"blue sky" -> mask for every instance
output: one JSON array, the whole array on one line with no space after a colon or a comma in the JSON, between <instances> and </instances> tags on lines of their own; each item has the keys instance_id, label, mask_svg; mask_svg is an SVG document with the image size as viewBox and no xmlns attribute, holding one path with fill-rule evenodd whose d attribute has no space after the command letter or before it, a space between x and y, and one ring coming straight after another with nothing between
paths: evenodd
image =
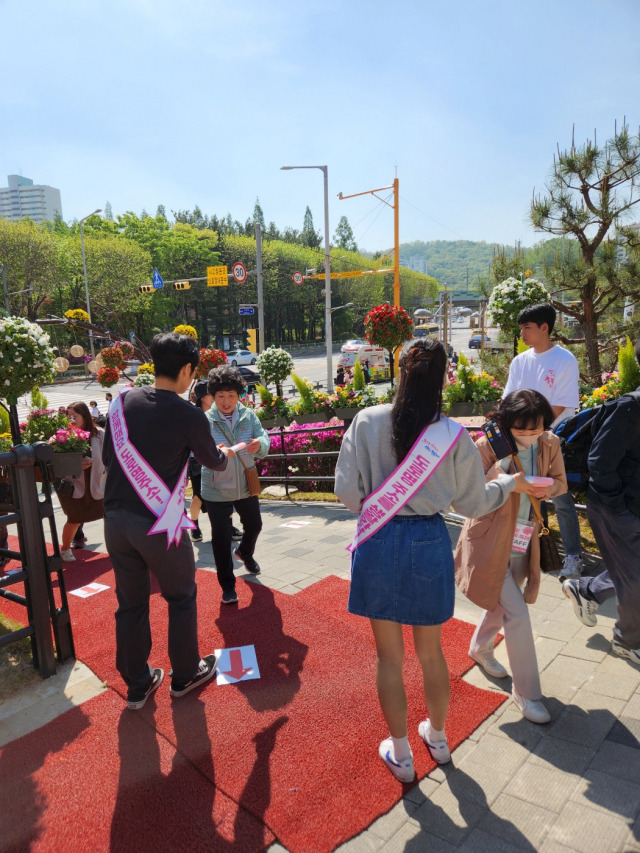
<instances>
[{"instance_id":1,"label":"blue sky","mask_svg":"<svg viewBox=\"0 0 640 853\"><path fill-rule=\"evenodd\" d=\"M400 184L400 240L465 239L530 244L540 239L526 223L531 193L544 187L557 145L568 146L574 124L577 143L594 133L603 141L625 115L635 134L639 125L640 59L637 38L640 10L638 0L545 0L523 3L513 0L434 2L430 0L322 0L223 3L213 0L0 0L3 55L0 76L0 176L17 173L61 189L64 219L80 218L109 200L115 213L193 208L246 220L258 195L267 221L300 229L307 203L317 228L323 228L322 174L314 170L281 172L280 165L329 165L330 233L342 215L348 216L359 246L373 250L392 245L393 212L371 197L339 201L336 193L350 194L391 184L397 167Z\"/></svg>"}]
</instances>

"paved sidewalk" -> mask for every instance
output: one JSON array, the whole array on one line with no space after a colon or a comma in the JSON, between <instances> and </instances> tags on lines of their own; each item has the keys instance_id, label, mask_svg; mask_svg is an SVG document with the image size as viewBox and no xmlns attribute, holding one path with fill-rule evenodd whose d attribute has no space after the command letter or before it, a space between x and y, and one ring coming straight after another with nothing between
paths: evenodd
<instances>
[{"instance_id":1,"label":"paved sidewalk","mask_svg":"<svg viewBox=\"0 0 640 853\"><path fill-rule=\"evenodd\" d=\"M339 850L352 853L378 850L441 853L448 851L519 851L609 853L640 850L640 669L610 654L610 637L615 615L614 599L598 610L598 626L590 630L578 622L554 575L543 576L541 593L531 612L545 700L553 718L550 724L540 727L526 721L509 699L453 753L452 765L437 769L405 795L399 804ZM348 577L349 565L345 549L354 529L354 517L340 506L263 502L263 528L256 554L263 571L257 579L238 570L238 575L291 595L329 574ZM0 744L5 743L102 690L101 682L80 663L0 704ZM465 679L482 688L510 691L511 680L490 680L474 665ZM481 611L461 596L457 596L455 617L476 623ZM91 549L105 551L101 521L84 526ZM195 544L198 568L212 570L211 545L207 541ZM371 749L375 751L384 732L371 732ZM497 648L497 658L508 665L504 643ZM282 527L290 520L310 522L298 528ZM207 518L200 519L206 541L210 530ZM287 853L277 843L269 848L270 853ZM460 527L449 525L454 541ZM598 562L593 559L590 572L598 572ZM68 584L72 584L72 564L67 571ZM417 747L417 734L410 731L410 738Z\"/></svg>"}]
</instances>

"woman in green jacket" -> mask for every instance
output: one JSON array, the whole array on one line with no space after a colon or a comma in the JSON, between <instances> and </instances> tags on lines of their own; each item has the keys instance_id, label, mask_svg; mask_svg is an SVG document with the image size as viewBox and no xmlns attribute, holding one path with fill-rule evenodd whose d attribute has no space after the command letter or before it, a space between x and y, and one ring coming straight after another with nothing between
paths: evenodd
<instances>
[{"instance_id":1,"label":"woman in green jacket","mask_svg":"<svg viewBox=\"0 0 640 853\"><path fill-rule=\"evenodd\" d=\"M209 371L208 390L215 402L207 413L213 437L217 445L232 446L240 444L247 445L230 460L225 470L215 472L202 466L201 495L206 504L212 528L212 544L218 580L222 589L222 603L231 604L238 602L231 552L232 536L231 516L234 507L239 514L243 528L242 538L233 555L253 574L259 574L260 568L254 557L255 547L262 525L258 496L250 496L245 470L255 468L255 458L263 458L269 453L270 439L254 412L242 405L239 400L245 385L239 370L225 365Z\"/></svg>"}]
</instances>

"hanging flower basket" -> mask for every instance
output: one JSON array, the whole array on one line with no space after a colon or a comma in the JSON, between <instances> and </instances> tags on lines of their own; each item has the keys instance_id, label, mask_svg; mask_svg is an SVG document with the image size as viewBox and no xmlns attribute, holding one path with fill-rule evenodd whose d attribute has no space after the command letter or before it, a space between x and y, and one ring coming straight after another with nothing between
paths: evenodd
<instances>
[{"instance_id":1,"label":"hanging flower basket","mask_svg":"<svg viewBox=\"0 0 640 853\"><path fill-rule=\"evenodd\" d=\"M11 404L16 404L18 397L32 390L34 386L41 386L51 381L53 377L53 363L55 355L50 345L49 335L42 331L41 327L23 318L11 317L0 317L0 395Z\"/></svg>"}]
</instances>

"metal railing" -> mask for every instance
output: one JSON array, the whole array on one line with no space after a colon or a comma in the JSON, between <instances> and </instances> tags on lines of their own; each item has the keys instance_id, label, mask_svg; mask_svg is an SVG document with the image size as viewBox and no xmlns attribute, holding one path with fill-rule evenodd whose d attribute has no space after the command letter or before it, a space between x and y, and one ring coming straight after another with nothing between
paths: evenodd
<instances>
[{"instance_id":1,"label":"metal railing","mask_svg":"<svg viewBox=\"0 0 640 853\"><path fill-rule=\"evenodd\" d=\"M53 457L53 449L43 441L31 445L17 445L7 453L0 453L0 468L4 469L7 488L6 501L0 504L0 525L17 525L19 551L0 547L0 557L21 560L22 566L0 578L0 597L24 607L26 611L26 626L0 636L0 648L16 642L26 637L30 638L34 665L45 679L56 672L55 658L62 662L75 656L65 585L54 517L47 463ZM54 554L48 555L43 526L45 517L49 522ZM42 490L38 496L35 470L41 472ZM57 576L58 595L56 600L51 575L55 572ZM24 583L24 594L9 588Z\"/></svg>"}]
</instances>

